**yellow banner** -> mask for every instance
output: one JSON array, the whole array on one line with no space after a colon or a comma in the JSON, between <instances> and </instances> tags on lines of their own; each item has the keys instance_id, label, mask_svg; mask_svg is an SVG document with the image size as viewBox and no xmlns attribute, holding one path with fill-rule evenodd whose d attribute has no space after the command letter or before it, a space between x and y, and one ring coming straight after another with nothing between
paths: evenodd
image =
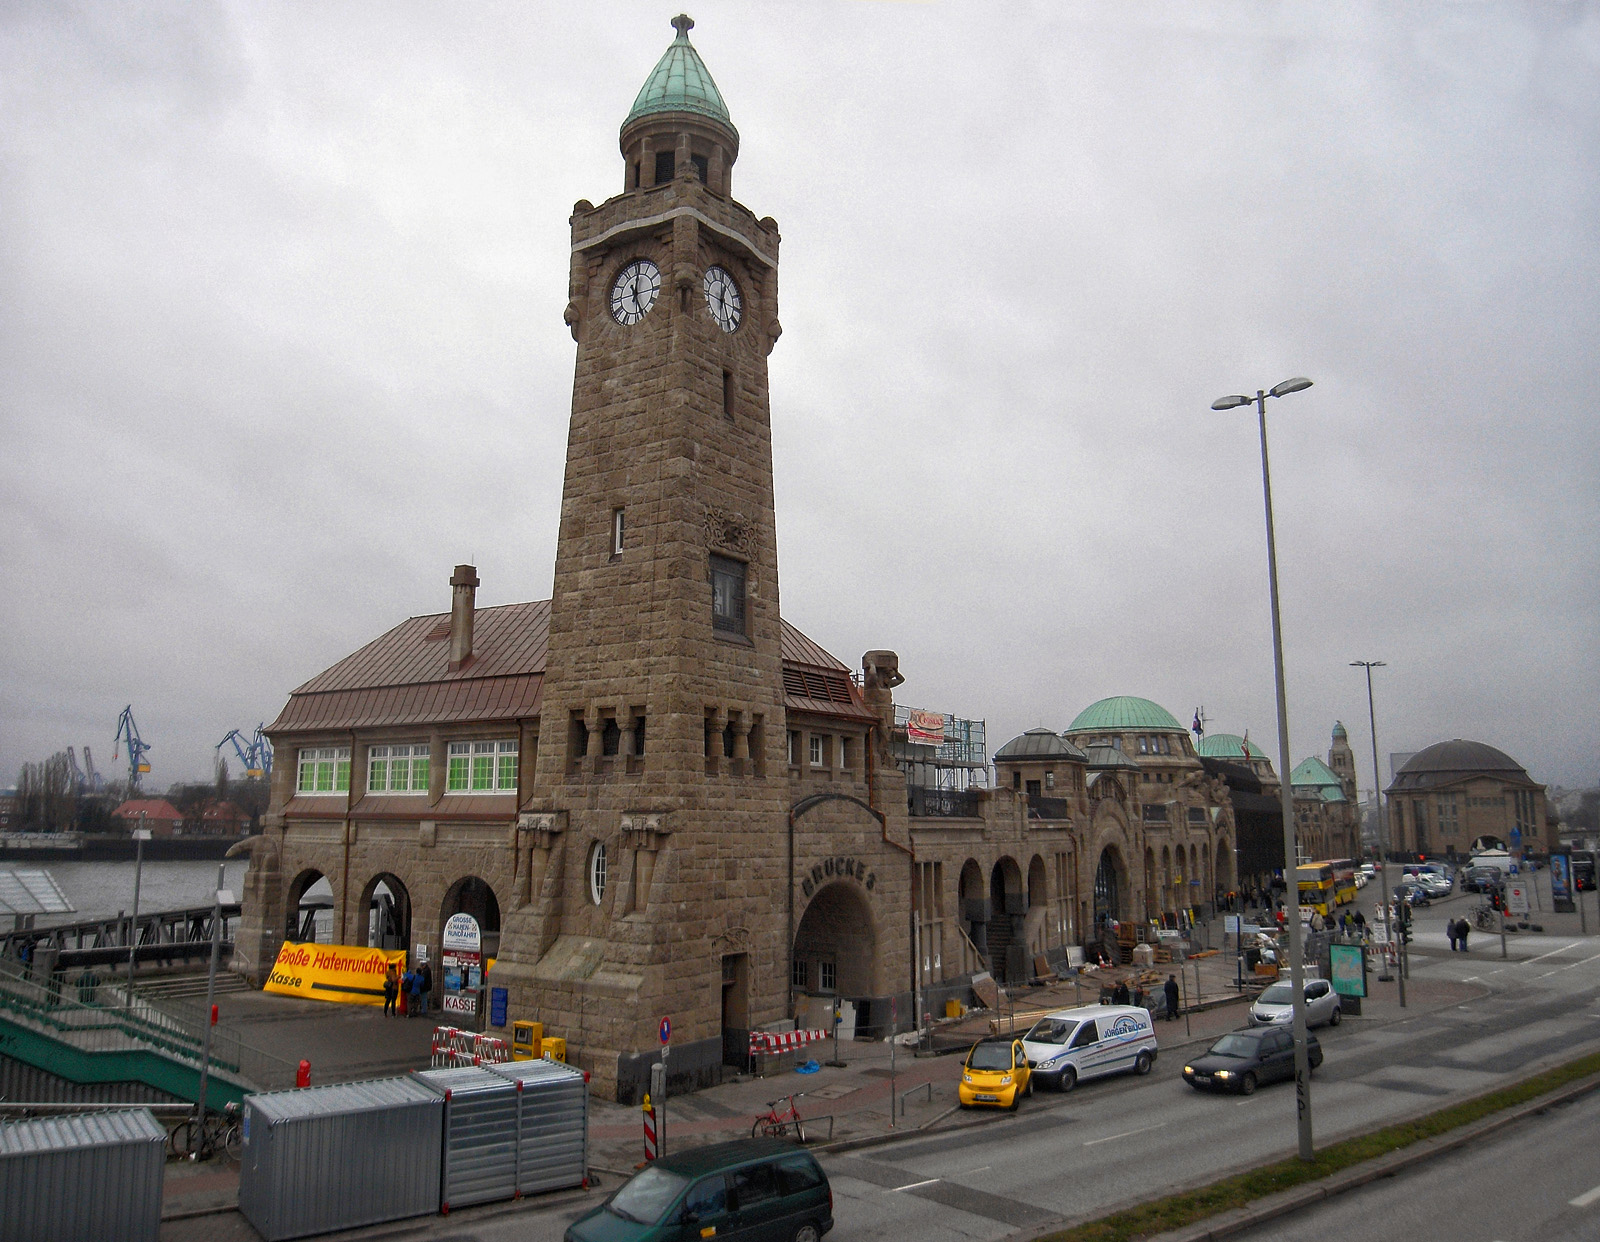
<instances>
[{"instance_id":1,"label":"yellow banner","mask_svg":"<svg viewBox=\"0 0 1600 1242\"><path fill-rule=\"evenodd\" d=\"M388 966L393 962L399 975L405 971L407 951L353 946L284 942L263 991L306 998L357 1004L380 1005L384 1002L383 985Z\"/></svg>"}]
</instances>

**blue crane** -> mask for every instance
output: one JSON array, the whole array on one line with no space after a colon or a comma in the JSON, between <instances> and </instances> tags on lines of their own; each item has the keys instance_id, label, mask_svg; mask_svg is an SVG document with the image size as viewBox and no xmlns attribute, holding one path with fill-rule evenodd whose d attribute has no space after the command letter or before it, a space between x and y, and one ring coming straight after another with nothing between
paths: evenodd
<instances>
[{"instance_id":1,"label":"blue crane","mask_svg":"<svg viewBox=\"0 0 1600 1242\"><path fill-rule=\"evenodd\" d=\"M216 746L217 751L231 743L236 754L244 768L246 777L259 779L270 775L272 768L272 746L263 733L264 723L258 723L253 737L247 740L241 730L233 728Z\"/></svg>"},{"instance_id":2,"label":"blue crane","mask_svg":"<svg viewBox=\"0 0 1600 1242\"><path fill-rule=\"evenodd\" d=\"M93 762L91 749L86 743L83 749L83 769L90 793L99 793L103 791L104 782L102 777L95 767Z\"/></svg>"},{"instance_id":3,"label":"blue crane","mask_svg":"<svg viewBox=\"0 0 1600 1242\"><path fill-rule=\"evenodd\" d=\"M129 754L129 792L138 790L141 775L150 772L151 768L145 757L153 747L143 742L133 717L130 704L124 708L119 718L113 757L114 763L118 757L117 748L125 741Z\"/></svg>"}]
</instances>

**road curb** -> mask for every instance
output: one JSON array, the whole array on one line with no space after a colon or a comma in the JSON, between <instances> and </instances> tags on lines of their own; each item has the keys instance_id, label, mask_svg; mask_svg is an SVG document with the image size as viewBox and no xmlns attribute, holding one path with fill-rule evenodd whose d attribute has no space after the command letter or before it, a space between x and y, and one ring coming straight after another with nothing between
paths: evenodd
<instances>
[{"instance_id":1,"label":"road curb","mask_svg":"<svg viewBox=\"0 0 1600 1242\"><path fill-rule=\"evenodd\" d=\"M1514 1107L1350 1167L1318 1181L1286 1190L1189 1226L1150 1237L1148 1242L1220 1242L1253 1228L1424 1163L1515 1124L1527 1118L1600 1089L1600 1072Z\"/></svg>"}]
</instances>

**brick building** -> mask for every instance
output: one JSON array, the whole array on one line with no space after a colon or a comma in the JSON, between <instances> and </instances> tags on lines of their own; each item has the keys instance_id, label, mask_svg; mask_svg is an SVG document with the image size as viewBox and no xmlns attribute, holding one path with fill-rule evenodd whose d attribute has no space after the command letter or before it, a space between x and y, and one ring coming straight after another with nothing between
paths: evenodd
<instances>
[{"instance_id":1,"label":"brick building","mask_svg":"<svg viewBox=\"0 0 1600 1242\"><path fill-rule=\"evenodd\" d=\"M1555 841L1555 829L1546 802L1546 787L1534 781L1517 761L1496 748L1480 742L1458 739L1434 744L1410 756L1387 789L1392 850L1405 855L1464 857L1481 838L1523 854L1546 855Z\"/></svg>"}]
</instances>

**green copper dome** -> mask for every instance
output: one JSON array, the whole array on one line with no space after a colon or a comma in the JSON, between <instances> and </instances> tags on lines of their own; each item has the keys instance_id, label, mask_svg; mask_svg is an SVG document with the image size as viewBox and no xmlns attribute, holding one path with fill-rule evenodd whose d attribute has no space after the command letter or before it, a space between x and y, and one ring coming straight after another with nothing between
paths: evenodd
<instances>
[{"instance_id":1,"label":"green copper dome","mask_svg":"<svg viewBox=\"0 0 1600 1242\"><path fill-rule=\"evenodd\" d=\"M727 106L700 56L689 41L688 32L695 23L686 15L680 15L671 22L678 33L645 82L624 122L624 127L643 117L657 113L678 112L696 113L721 123L737 136Z\"/></svg>"},{"instance_id":2,"label":"green copper dome","mask_svg":"<svg viewBox=\"0 0 1600 1242\"><path fill-rule=\"evenodd\" d=\"M1343 783L1339 776L1320 759L1312 757L1304 760L1293 769L1290 779L1291 786L1314 788L1324 802L1346 802Z\"/></svg>"},{"instance_id":3,"label":"green copper dome","mask_svg":"<svg viewBox=\"0 0 1600 1242\"><path fill-rule=\"evenodd\" d=\"M1100 700L1082 711L1066 730L1069 734L1082 731L1139 730L1148 730L1185 732L1183 726L1165 709L1150 700L1128 696L1119 696Z\"/></svg>"},{"instance_id":4,"label":"green copper dome","mask_svg":"<svg viewBox=\"0 0 1600 1242\"><path fill-rule=\"evenodd\" d=\"M1248 758L1266 760L1268 758L1254 742L1247 743L1241 736L1225 733L1204 735L1197 747L1200 756L1228 760L1239 760L1246 757L1246 749L1248 746Z\"/></svg>"}]
</instances>

